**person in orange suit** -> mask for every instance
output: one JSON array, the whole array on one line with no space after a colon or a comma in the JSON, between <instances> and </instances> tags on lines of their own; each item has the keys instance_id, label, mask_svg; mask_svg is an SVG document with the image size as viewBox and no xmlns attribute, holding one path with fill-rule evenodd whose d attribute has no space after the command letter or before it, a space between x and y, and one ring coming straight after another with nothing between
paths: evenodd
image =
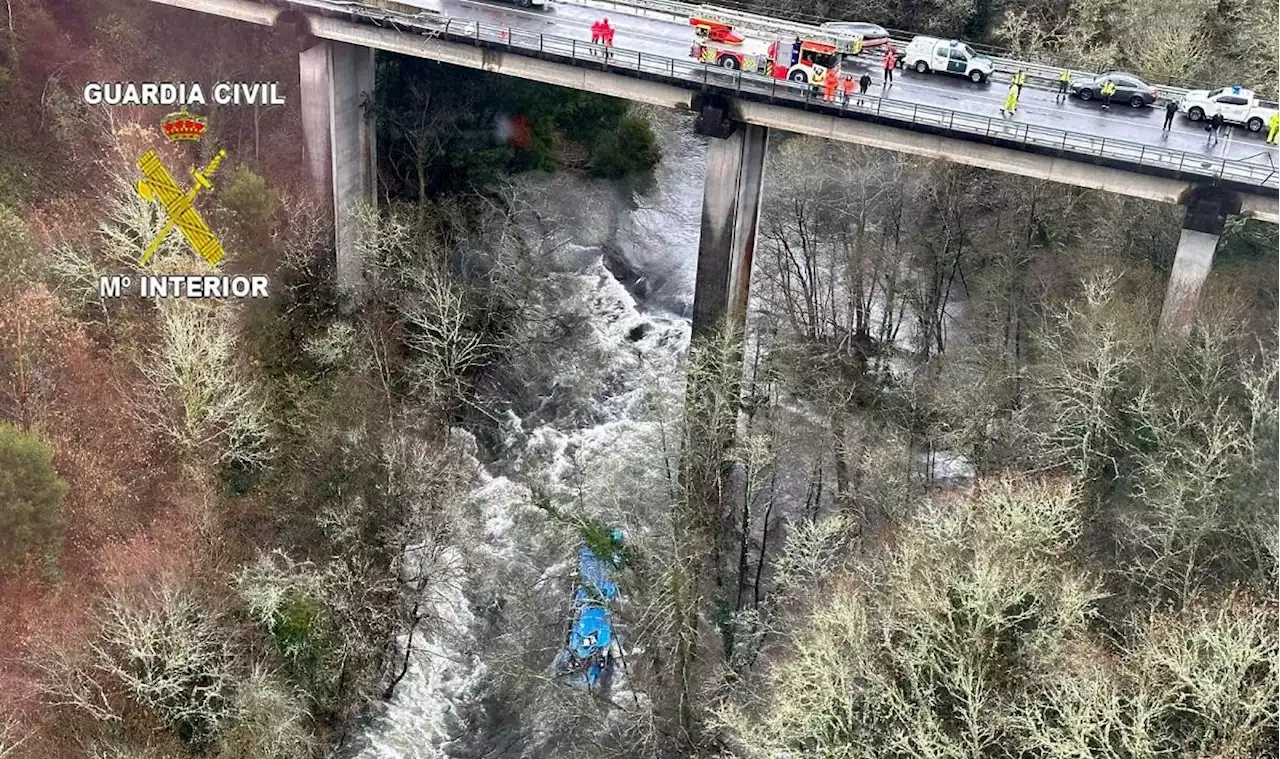
<instances>
[{"instance_id":1,"label":"person in orange suit","mask_svg":"<svg viewBox=\"0 0 1280 759\"><path fill-rule=\"evenodd\" d=\"M838 76L834 67L827 70L824 81L824 100L830 102L834 101L835 97L835 93L838 81Z\"/></svg>"},{"instance_id":2,"label":"person in orange suit","mask_svg":"<svg viewBox=\"0 0 1280 759\"><path fill-rule=\"evenodd\" d=\"M605 46L609 48L613 47L615 28L608 25L607 19L605 19L605 25L603 29L602 40Z\"/></svg>"},{"instance_id":3,"label":"person in orange suit","mask_svg":"<svg viewBox=\"0 0 1280 759\"><path fill-rule=\"evenodd\" d=\"M599 43L602 35L602 27L600 21L596 21L591 24L591 43L595 44Z\"/></svg>"},{"instance_id":4,"label":"person in orange suit","mask_svg":"<svg viewBox=\"0 0 1280 759\"><path fill-rule=\"evenodd\" d=\"M843 107L847 108L854 89L854 80L852 76L847 76L842 79L843 99Z\"/></svg>"}]
</instances>

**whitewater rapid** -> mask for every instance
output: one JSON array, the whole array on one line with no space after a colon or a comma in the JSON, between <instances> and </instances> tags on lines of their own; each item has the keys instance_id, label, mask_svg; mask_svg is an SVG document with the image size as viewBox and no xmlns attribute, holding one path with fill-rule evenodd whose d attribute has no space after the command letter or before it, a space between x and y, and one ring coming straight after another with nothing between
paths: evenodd
<instances>
[{"instance_id":1,"label":"whitewater rapid","mask_svg":"<svg viewBox=\"0 0 1280 759\"><path fill-rule=\"evenodd\" d=\"M651 181L639 187L564 175L523 177L525 197L536 197L538 217L550 221L567 240L546 263L548 276L572 277L576 301L564 304L566 313L589 313L592 361L608 363L604 370L611 379L607 392L595 395L591 425L539 413L534 422L510 412L503 423L495 460L480 456L470 435L455 430L455 443L470 450L477 484L462 507L484 534L467 563L489 567L500 566L543 589L547 604L563 603L554 580L569 576L573 544L559 545L539 534L546 517L532 505L532 493L523 473L535 473L541 493L580 501L581 471L589 467L594 483L626 481L637 486L652 472L632 471L637 449L653 445L654 425L648 410L654 393L678 395L682 381L681 365L689 340L706 141L693 133L690 117L666 112L652 113L664 157ZM436 602L436 611L447 629L415 641L410 667L391 700L373 716L354 756L364 759L512 758L537 754L520 725L498 705L486 700L490 664L472 652L486 624L476 613L480 593L465 583ZM600 367L566 360L553 384L574 384L576 372L601 373ZM626 514L609 512L607 497L589 498L594 517L626 522ZM621 524L624 528L643 530L643 524Z\"/></svg>"}]
</instances>

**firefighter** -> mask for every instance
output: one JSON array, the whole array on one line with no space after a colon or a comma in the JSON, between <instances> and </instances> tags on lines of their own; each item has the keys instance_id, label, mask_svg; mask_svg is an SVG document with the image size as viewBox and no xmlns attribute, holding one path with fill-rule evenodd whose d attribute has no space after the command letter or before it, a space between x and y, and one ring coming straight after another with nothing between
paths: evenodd
<instances>
[{"instance_id":1,"label":"firefighter","mask_svg":"<svg viewBox=\"0 0 1280 759\"><path fill-rule=\"evenodd\" d=\"M1000 112L1002 117L1006 115L1013 116L1015 114L1021 89L1018 84L1012 83Z\"/></svg>"},{"instance_id":2,"label":"firefighter","mask_svg":"<svg viewBox=\"0 0 1280 759\"><path fill-rule=\"evenodd\" d=\"M854 89L854 78L850 75L843 77L842 81L843 99L843 107L847 109Z\"/></svg>"},{"instance_id":3,"label":"firefighter","mask_svg":"<svg viewBox=\"0 0 1280 759\"><path fill-rule=\"evenodd\" d=\"M1277 144L1280 139L1280 112L1276 112L1270 117L1267 141L1270 144Z\"/></svg>"},{"instance_id":4,"label":"firefighter","mask_svg":"<svg viewBox=\"0 0 1280 759\"><path fill-rule=\"evenodd\" d=\"M824 101L833 102L835 98L835 93L838 82L838 75L835 68L833 67L827 69L824 79Z\"/></svg>"},{"instance_id":5,"label":"firefighter","mask_svg":"<svg viewBox=\"0 0 1280 759\"><path fill-rule=\"evenodd\" d=\"M864 102L864 98L870 87L872 82L870 75L865 70L859 81L859 92L858 105L862 105Z\"/></svg>"},{"instance_id":6,"label":"firefighter","mask_svg":"<svg viewBox=\"0 0 1280 759\"><path fill-rule=\"evenodd\" d=\"M1064 69L1060 74L1058 80L1058 90L1055 101L1060 103L1066 100L1068 96L1068 91L1070 79L1070 72Z\"/></svg>"},{"instance_id":7,"label":"firefighter","mask_svg":"<svg viewBox=\"0 0 1280 759\"><path fill-rule=\"evenodd\" d=\"M896 49L891 45L887 45L883 59L884 73L883 86L891 86L893 83L893 70L896 65Z\"/></svg>"},{"instance_id":8,"label":"firefighter","mask_svg":"<svg viewBox=\"0 0 1280 759\"><path fill-rule=\"evenodd\" d=\"M1025 85L1027 78L1025 71L1020 70L1013 76L1012 83L1019 88L1019 98L1020 96L1021 88Z\"/></svg>"},{"instance_id":9,"label":"firefighter","mask_svg":"<svg viewBox=\"0 0 1280 759\"><path fill-rule=\"evenodd\" d=\"M1109 109L1112 99L1117 89L1115 84L1110 80L1106 80L1101 87L1101 93L1103 97L1103 109Z\"/></svg>"}]
</instances>

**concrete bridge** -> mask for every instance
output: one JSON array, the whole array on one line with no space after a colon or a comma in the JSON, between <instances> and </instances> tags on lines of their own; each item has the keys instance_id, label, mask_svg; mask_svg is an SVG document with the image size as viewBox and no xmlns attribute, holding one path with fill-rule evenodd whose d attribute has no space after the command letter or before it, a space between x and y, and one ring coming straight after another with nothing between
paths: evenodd
<instances>
[{"instance_id":1,"label":"concrete bridge","mask_svg":"<svg viewBox=\"0 0 1280 759\"><path fill-rule=\"evenodd\" d=\"M361 262L356 259L350 212L360 202L375 202L375 130L360 105L374 90L374 50L383 50L658 105L697 111L697 131L712 137L706 175L694 311L694 335L705 334L722 318L739 319L745 314L770 129L779 129L1186 206L1182 232L1161 318L1165 332L1187 329L1228 215L1245 214L1276 224L1279 219L1274 151L1235 146L1234 155L1221 157L1093 134L1008 121L906 100L874 97L864 106L845 107L816 99L808 86L638 51L606 50L586 42L475 21L424 14L406 16L368 5L330 0L288 0L280 8L250 0L152 0L156 2L281 29L300 42L300 85L307 159L312 178L333 197L339 282L348 288L359 285Z\"/></svg>"}]
</instances>

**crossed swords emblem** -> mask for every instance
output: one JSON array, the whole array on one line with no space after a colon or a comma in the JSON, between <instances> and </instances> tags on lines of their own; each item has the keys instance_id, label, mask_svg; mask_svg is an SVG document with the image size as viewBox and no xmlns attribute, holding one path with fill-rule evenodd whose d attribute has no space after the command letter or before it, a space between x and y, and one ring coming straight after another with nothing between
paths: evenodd
<instances>
[{"instance_id":1,"label":"crossed swords emblem","mask_svg":"<svg viewBox=\"0 0 1280 759\"><path fill-rule=\"evenodd\" d=\"M202 170L191 170L195 183L185 194L153 151L146 152L137 162L144 176L137 183L137 192L145 200L158 200L167 214L167 221L145 252L139 262L139 266L145 266L175 225L193 249L212 265L216 265L224 256L223 248L212 231L194 208L193 203L200 189L213 189L208 177L213 175L226 154L226 150L220 150Z\"/></svg>"}]
</instances>

